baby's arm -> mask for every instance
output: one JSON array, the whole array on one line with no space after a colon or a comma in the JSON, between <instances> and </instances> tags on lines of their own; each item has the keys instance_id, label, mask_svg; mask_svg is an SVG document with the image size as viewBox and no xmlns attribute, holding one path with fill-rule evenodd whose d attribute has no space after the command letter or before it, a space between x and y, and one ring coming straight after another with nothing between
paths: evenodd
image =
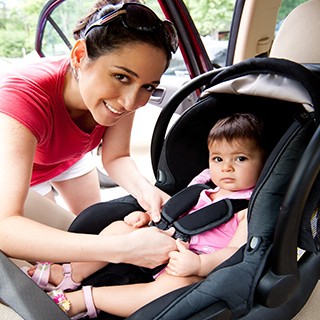
<instances>
[{"instance_id":1,"label":"baby's arm","mask_svg":"<svg viewBox=\"0 0 320 320\"><path fill-rule=\"evenodd\" d=\"M213 269L232 256L240 247L246 243L247 239L247 220L246 218L247 208L238 213L239 225L233 237L227 247L216 251L210 254L204 254L198 255L187 249L185 245L179 240L177 242L178 251L174 251L169 254L170 259L166 270L168 274L175 276L190 276L194 275L202 277L206 277Z\"/></svg>"},{"instance_id":2,"label":"baby's arm","mask_svg":"<svg viewBox=\"0 0 320 320\"><path fill-rule=\"evenodd\" d=\"M149 213L141 211L133 211L124 218L125 223L135 228L139 228L145 226L151 221L151 217Z\"/></svg>"}]
</instances>

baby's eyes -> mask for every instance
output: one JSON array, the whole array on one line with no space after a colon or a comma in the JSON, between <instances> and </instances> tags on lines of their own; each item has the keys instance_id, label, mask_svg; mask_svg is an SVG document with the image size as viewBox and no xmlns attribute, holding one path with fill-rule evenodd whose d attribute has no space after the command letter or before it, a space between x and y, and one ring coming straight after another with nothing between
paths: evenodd
<instances>
[{"instance_id":1,"label":"baby's eyes","mask_svg":"<svg viewBox=\"0 0 320 320\"><path fill-rule=\"evenodd\" d=\"M240 162L246 161L248 158L244 156L237 156L236 158L235 156L235 161ZM217 163L221 162L224 160L221 157L217 156L215 157L213 157L212 160Z\"/></svg>"},{"instance_id":2,"label":"baby's eyes","mask_svg":"<svg viewBox=\"0 0 320 320\"><path fill-rule=\"evenodd\" d=\"M248 157L242 156L238 156L237 158L236 156L236 161L242 162L248 159L246 158Z\"/></svg>"}]
</instances>

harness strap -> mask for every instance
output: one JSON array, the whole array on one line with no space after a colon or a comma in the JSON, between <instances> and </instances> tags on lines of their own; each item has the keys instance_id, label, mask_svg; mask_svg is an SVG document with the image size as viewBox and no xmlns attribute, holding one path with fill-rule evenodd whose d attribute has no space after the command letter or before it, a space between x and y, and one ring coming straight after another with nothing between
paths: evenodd
<instances>
[{"instance_id":1,"label":"harness strap","mask_svg":"<svg viewBox=\"0 0 320 320\"><path fill-rule=\"evenodd\" d=\"M211 188L207 184L195 184L183 189L168 200L162 209L161 216L161 220L153 225L157 226L159 229L166 230L170 228L173 224L176 219L177 219L186 212L190 210L194 206L195 206L198 200L200 194L202 190Z\"/></svg>"},{"instance_id":2,"label":"harness strap","mask_svg":"<svg viewBox=\"0 0 320 320\"><path fill-rule=\"evenodd\" d=\"M178 220L173 223L173 225L176 231L174 237L180 239L184 241L189 241L191 235L192 236L201 233L219 226L228 221L232 218L234 214L248 207L248 200L244 199L224 199L204 207L199 210L185 216Z\"/></svg>"},{"instance_id":3,"label":"harness strap","mask_svg":"<svg viewBox=\"0 0 320 320\"><path fill-rule=\"evenodd\" d=\"M230 220L236 212L238 212L248 207L249 200L243 199L224 199L211 204L200 209L190 214L185 215L198 201L199 196L202 190L209 189L211 188L205 184L195 184L182 190L170 199L164 206L162 210L161 220L157 223L151 223L164 231L173 226L176 231L173 237L177 239L178 238L186 242L189 241L190 236L198 234L216 227Z\"/></svg>"}]
</instances>

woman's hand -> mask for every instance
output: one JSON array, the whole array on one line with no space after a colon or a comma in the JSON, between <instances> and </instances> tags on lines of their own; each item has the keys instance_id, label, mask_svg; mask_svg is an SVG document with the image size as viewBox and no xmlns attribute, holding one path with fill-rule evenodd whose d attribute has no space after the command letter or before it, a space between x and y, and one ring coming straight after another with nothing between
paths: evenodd
<instances>
[{"instance_id":1,"label":"woman's hand","mask_svg":"<svg viewBox=\"0 0 320 320\"><path fill-rule=\"evenodd\" d=\"M137 199L139 203L146 211L150 213L151 217L151 219L155 222L159 222L161 217L161 209L165 202L169 200L170 196L156 187L150 184L149 186L145 188L140 198L137 198Z\"/></svg>"},{"instance_id":2,"label":"woman's hand","mask_svg":"<svg viewBox=\"0 0 320 320\"><path fill-rule=\"evenodd\" d=\"M170 252L169 257L169 262L166 268L167 273L173 276L177 276L184 277L189 276L198 275L201 265L201 261L199 256L188 249L188 243L185 243L178 239L176 240L177 246L178 251Z\"/></svg>"},{"instance_id":3,"label":"woman's hand","mask_svg":"<svg viewBox=\"0 0 320 320\"><path fill-rule=\"evenodd\" d=\"M151 227L147 228L141 228L134 231L128 234L126 240L126 250L124 258L121 262L129 263L140 266L144 267L153 268L168 262L169 256L169 252L177 250L177 246L175 241L172 237L174 230L173 228L165 231L160 230L155 227Z\"/></svg>"}]
</instances>

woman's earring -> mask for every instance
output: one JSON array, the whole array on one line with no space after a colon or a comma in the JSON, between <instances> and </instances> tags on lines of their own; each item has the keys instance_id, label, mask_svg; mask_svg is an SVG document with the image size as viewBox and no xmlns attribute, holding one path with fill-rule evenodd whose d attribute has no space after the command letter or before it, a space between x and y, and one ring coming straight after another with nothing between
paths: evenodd
<instances>
[{"instance_id":1,"label":"woman's earring","mask_svg":"<svg viewBox=\"0 0 320 320\"><path fill-rule=\"evenodd\" d=\"M78 69L76 67L72 66L72 71L73 75L77 82L79 81Z\"/></svg>"}]
</instances>

